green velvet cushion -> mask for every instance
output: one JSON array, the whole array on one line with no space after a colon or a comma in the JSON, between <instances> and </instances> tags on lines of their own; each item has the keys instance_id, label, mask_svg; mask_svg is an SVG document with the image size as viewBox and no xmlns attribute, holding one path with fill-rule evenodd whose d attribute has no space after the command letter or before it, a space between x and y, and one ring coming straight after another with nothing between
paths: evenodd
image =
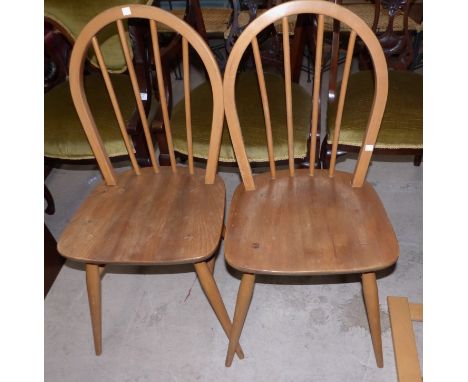
<instances>
[{"instance_id":1,"label":"green velvet cushion","mask_svg":"<svg viewBox=\"0 0 468 382\"><path fill-rule=\"evenodd\" d=\"M383 119L376 144L376 148L394 149L405 148L423 148L423 77L413 72L389 71L389 86L388 99ZM366 128L374 94L374 82L373 71L362 71L351 75L348 84L339 141L340 145L361 146ZM336 116L336 112L339 94L336 95L335 101L328 106L328 143L332 142Z\"/></svg>"},{"instance_id":2,"label":"green velvet cushion","mask_svg":"<svg viewBox=\"0 0 468 382\"><path fill-rule=\"evenodd\" d=\"M44 5L44 10L45 16L56 22L68 32L71 38L76 39L86 24L94 17L101 12L109 8L120 5L133 4L151 4L152 0L83 0L77 1L55 0L45 0ZM126 65L115 23L105 28L97 35L106 64L110 72L122 72L126 70ZM91 48L89 57L94 66L98 66L93 50Z\"/></svg>"},{"instance_id":3,"label":"green velvet cushion","mask_svg":"<svg viewBox=\"0 0 468 382\"><path fill-rule=\"evenodd\" d=\"M45 94L44 105L44 155L47 157L65 159L88 159L95 158L77 114L71 97L69 83L65 82ZM85 76L85 85L86 95L98 129L108 154L111 157L128 154L125 146L122 137L108 93L101 75ZM136 106L130 79L127 75L120 75L112 74L111 78L124 119L128 120Z\"/></svg>"},{"instance_id":4,"label":"green velvet cushion","mask_svg":"<svg viewBox=\"0 0 468 382\"><path fill-rule=\"evenodd\" d=\"M238 75L236 86L236 101L244 142L249 160L256 162L267 162L268 158L265 123L256 73L252 72L247 72ZM212 95L210 83L206 82L191 91L192 123L193 145L194 157L207 159L208 151L212 118ZM288 159L286 110L284 84L284 80L281 76L265 73L272 125L275 160L282 160ZM294 131L294 158L304 158L307 154L307 143L310 127L311 97L300 85L293 83L292 88ZM175 150L187 155L187 149L184 100L181 100L172 110L171 125ZM223 162L235 162L235 156L225 121L219 160Z\"/></svg>"}]
</instances>

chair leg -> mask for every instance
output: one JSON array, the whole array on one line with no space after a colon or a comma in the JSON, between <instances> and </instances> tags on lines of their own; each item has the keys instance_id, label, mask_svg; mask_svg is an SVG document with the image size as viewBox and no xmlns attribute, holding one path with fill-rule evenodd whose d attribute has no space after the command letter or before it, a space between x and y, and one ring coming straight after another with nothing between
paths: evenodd
<instances>
[{"instance_id":1,"label":"chair leg","mask_svg":"<svg viewBox=\"0 0 468 382\"><path fill-rule=\"evenodd\" d=\"M216 283L210 270L206 262L202 262L194 264L194 265L198 278L202 287L220 323L228 338L231 332L232 325ZM236 348L236 352L239 358L243 360L244 354L239 344Z\"/></svg>"},{"instance_id":2,"label":"chair leg","mask_svg":"<svg viewBox=\"0 0 468 382\"><path fill-rule=\"evenodd\" d=\"M214 274L214 271L216 259L216 255L212 255L214 256L206 262L209 270L210 270L211 274Z\"/></svg>"},{"instance_id":3,"label":"chair leg","mask_svg":"<svg viewBox=\"0 0 468 382\"><path fill-rule=\"evenodd\" d=\"M96 355L100 355L102 352L102 344L101 321L101 284L100 269L99 265L91 264L86 264L86 279L89 305L90 309L91 317L95 351Z\"/></svg>"},{"instance_id":4,"label":"chair leg","mask_svg":"<svg viewBox=\"0 0 468 382\"><path fill-rule=\"evenodd\" d=\"M375 355L377 366L382 369L383 365L383 355L381 333L381 328L379 302L378 290L375 273L366 273L362 275L362 281L364 298L367 314L371 335Z\"/></svg>"},{"instance_id":5,"label":"chair leg","mask_svg":"<svg viewBox=\"0 0 468 382\"><path fill-rule=\"evenodd\" d=\"M255 275L244 273L241 282L238 293L232 329L230 336L230 340L225 363L226 368L231 366L234 354L234 350L238 343L247 314L250 304L253 292L255 279Z\"/></svg>"}]
</instances>

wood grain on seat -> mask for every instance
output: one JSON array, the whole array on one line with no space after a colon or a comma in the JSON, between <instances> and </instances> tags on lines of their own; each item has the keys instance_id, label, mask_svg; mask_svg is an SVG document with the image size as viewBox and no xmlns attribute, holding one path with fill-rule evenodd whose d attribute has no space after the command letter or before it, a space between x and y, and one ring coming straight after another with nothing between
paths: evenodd
<instances>
[{"instance_id":1,"label":"wood grain on seat","mask_svg":"<svg viewBox=\"0 0 468 382\"><path fill-rule=\"evenodd\" d=\"M354 273L374 271L385 268L395 263L398 257L399 249L395 233L378 196L371 185L366 182L362 188L351 188L352 174L337 172L332 179L326 171L318 171L314 177L309 176L308 170L296 170L296 176L290 177L288 171L277 172L277 180L272 180L270 174L263 174L255 177L256 190L247 192L242 184L235 191L231 205L225 241L225 256L228 263L235 268L245 272L256 273L294 275Z\"/></svg>"},{"instance_id":2,"label":"wood grain on seat","mask_svg":"<svg viewBox=\"0 0 468 382\"><path fill-rule=\"evenodd\" d=\"M225 187L221 179L217 176L214 184L205 184L205 171L195 168L195 175L190 175L188 169L179 168L175 175L168 167L161 167L157 176L148 168L141 169L141 175L136 175L132 170L118 175L116 187L108 187L104 183L97 187L81 206L63 233L58 243L59 252L65 257L89 263L146 264L177 264L203 261L212 255L218 246L223 225L225 198Z\"/></svg>"}]
</instances>

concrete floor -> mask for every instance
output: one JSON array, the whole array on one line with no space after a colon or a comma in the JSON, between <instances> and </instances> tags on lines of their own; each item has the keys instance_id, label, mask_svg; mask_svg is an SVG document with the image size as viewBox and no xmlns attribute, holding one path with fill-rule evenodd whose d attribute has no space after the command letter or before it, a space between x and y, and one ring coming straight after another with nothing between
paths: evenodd
<instances>
[{"instance_id":1,"label":"concrete floor","mask_svg":"<svg viewBox=\"0 0 468 382\"><path fill-rule=\"evenodd\" d=\"M410 157L393 157L375 156L367 178L375 187L385 206L399 239L401 256L396 266L378 275L385 366L382 370L376 367L359 281L356 277L337 278L333 277L259 277L241 340L246 357L242 362L235 358L231 368L225 368L224 362L228 341L202 291L191 267L110 267L104 276L102 290L103 312L103 354L97 358L94 353L83 266L73 262L66 263L45 300L45 381L284 381L396 381L396 375L387 306L386 296L408 296L412 302L422 302L423 251L422 246L422 167L414 167ZM101 178L95 166L64 166L51 172L46 182L56 201L56 214L44 218L55 238L59 237L64 227L82 201ZM232 318L239 282L239 274L225 265L222 245L216 262L215 277L229 313ZM236 172L221 168L220 173L226 184L228 208L234 188L241 182ZM351 155L338 163L338 170L352 171L356 157ZM419 354L422 362L422 324L414 323Z\"/></svg>"}]
</instances>

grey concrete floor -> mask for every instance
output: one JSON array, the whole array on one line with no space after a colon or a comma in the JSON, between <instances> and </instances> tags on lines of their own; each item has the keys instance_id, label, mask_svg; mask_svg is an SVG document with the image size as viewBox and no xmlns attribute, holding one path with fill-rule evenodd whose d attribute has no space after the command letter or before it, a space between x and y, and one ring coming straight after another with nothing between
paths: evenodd
<instances>
[{"instance_id":1,"label":"grey concrete floor","mask_svg":"<svg viewBox=\"0 0 468 382\"><path fill-rule=\"evenodd\" d=\"M97 358L94 353L83 266L68 260L45 300L45 381L341 381L397 381L387 307L386 296L407 296L412 302L422 302L423 251L422 246L422 167L414 167L410 157L375 156L366 179L374 185L383 202L397 234L400 245L400 259L395 267L378 274L385 365L383 369L376 368L359 279L355 277L259 277L241 339L246 358L240 362L236 357L231 368L225 368L224 362L228 341L206 299L190 266L159 267L109 267L103 279L102 291L103 311L103 354ZM85 197L101 178L97 167L72 165L53 170L46 182L56 201L56 214L44 218L55 238L59 237L66 224ZM228 311L232 318L239 282L239 274L226 266L221 245L215 269L215 277ZM241 180L233 169L220 168L220 174L226 183L228 208L234 190ZM338 170L352 171L357 157L350 155L338 163ZM422 362L422 324L416 322L414 326L420 358ZM120 169L126 169L129 164L123 163Z\"/></svg>"}]
</instances>

